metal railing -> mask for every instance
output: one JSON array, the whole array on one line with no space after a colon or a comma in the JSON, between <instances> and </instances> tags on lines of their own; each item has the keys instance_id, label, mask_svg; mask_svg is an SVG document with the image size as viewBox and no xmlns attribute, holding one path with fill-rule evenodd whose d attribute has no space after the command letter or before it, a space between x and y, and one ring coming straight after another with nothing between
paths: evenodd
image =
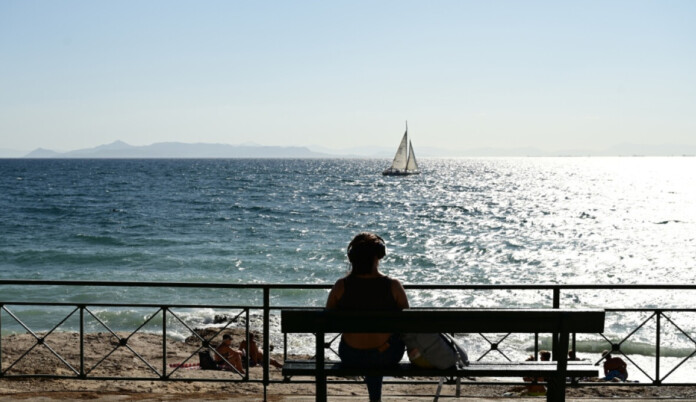
<instances>
[{"instance_id":1,"label":"metal railing","mask_svg":"<svg viewBox=\"0 0 696 402\"><path fill-rule=\"evenodd\" d=\"M271 301L273 292L329 290L331 286L322 284L303 285L299 284L231 284L209 283L61 281L32 280L0 280L0 286L25 287L105 287L120 288L222 289L260 292L260 302L243 303L232 305L210 304L139 303L106 303L102 300L94 303L68 303L64 302L5 300L0 295L0 332L4 329L5 321L10 322L32 335L34 344L10 362L2 352L4 337L0 337L0 378L29 377L105 380L109 379L181 381L238 381L263 383L264 399L269 384L284 382L311 382L307 380L294 380L290 378L273 378L270 374L271 312L296 306L273 305ZM678 325L672 315L683 313L696 313L696 308L613 308L606 306L607 314L642 313L649 316L621 340L611 340L604 334L598 334L598 339L606 341L606 348L630 361L631 368L639 371L650 381L630 384L610 383L589 383L585 385L638 385L643 386L696 385L696 380L666 384L665 380L696 355L696 336ZM263 357L261 378L249 376L248 364L244 373L232 369L226 376L203 377L177 376L186 362L195 358L198 351L212 349L212 341L233 323L232 319L206 336L199 335L178 312L193 308L203 308L238 311L236 318L244 317L244 332L249 345L250 313L259 311L262 316L262 345ZM559 285L547 284L525 285L455 285L413 284L404 286L409 291L498 291L502 290L550 292L544 299L551 304L536 307L561 308L561 295L586 290L627 291L631 290L668 292L696 290L696 285ZM655 363L654 370L642 366L625 354L621 347L638 331L644 329L649 322L654 322L656 328L654 346ZM119 334L93 312L95 308L124 308L153 309L135 330L126 335ZM665 374L661 370L662 328L666 321L695 349ZM96 374L97 369L117 350L127 351L148 368L151 376L106 376ZM78 319L79 364L72 364L58 351L52 349L47 338L70 318ZM35 348L45 348L67 368L69 374L50 374L14 373L14 369ZM132 348L129 342L133 336L155 321L161 320L161 331L162 362L152 363ZM168 365L167 340L170 336L169 321L174 321L189 332L199 345L184 361L172 368ZM35 331L13 311L21 306L32 306L42 308L62 307L70 311L46 332ZM85 340L89 333L84 324L86 319L96 321L107 334L117 340L102 358L92 362L85 361ZM508 336L503 334L498 340L483 339L489 345L479 359L490 353L495 352L507 359L499 346ZM539 352L539 338L537 333L534 337L534 354ZM287 337L284 335L283 356L288 357ZM334 336L327 344L331 349L338 337ZM413 381L393 380L392 383L412 383ZM355 382L351 380L337 380L342 383ZM573 349L577 339L573 336ZM520 384L520 381L503 384ZM491 384L485 381L476 384Z\"/></svg>"}]
</instances>

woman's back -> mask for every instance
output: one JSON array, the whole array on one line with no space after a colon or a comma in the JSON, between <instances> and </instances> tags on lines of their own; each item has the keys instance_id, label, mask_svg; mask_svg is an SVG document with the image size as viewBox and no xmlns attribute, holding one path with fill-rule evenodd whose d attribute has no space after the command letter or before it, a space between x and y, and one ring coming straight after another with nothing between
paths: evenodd
<instances>
[{"instance_id":1,"label":"woman's back","mask_svg":"<svg viewBox=\"0 0 696 402\"><path fill-rule=\"evenodd\" d=\"M400 310L392 291L392 281L388 276L368 277L360 277L351 275L343 279L343 294L337 303L337 309L342 310Z\"/></svg>"},{"instance_id":2,"label":"woman's back","mask_svg":"<svg viewBox=\"0 0 696 402\"><path fill-rule=\"evenodd\" d=\"M329 297L327 308L343 310L390 310L394 311L408 308L408 302L402 286L399 281L378 274L365 276L350 275L337 281ZM343 333L343 340L349 345L358 349L365 349L380 348L384 346L392 334L386 333Z\"/></svg>"}]
</instances>

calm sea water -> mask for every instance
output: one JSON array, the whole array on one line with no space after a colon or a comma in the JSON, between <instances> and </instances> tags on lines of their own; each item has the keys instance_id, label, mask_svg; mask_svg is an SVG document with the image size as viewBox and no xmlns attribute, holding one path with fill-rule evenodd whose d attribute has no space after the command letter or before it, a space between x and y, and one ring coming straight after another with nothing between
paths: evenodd
<instances>
[{"instance_id":1,"label":"calm sea water","mask_svg":"<svg viewBox=\"0 0 696 402\"><path fill-rule=\"evenodd\" d=\"M239 283L332 283L347 270L345 247L354 234L365 230L380 233L389 245L382 271L407 283L515 284L550 283L573 284L696 283L696 158L484 158L422 161L423 174L409 177L383 177L380 173L389 161L375 160L0 160L0 278L68 280L181 281ZM3 287L2 301L79 301L142 302L164 298L173 303L205 299L213 303L243 302L253 295L242 292L174 292L170 289L82 289L29 291ZM689 292L585 292L563 295L562 306L621 307L693 307L696 294ZM427 292L409 292L413 306L549 306L548 294L529 292ZM278 296L277 303L322 305L327 292L287 292ZM645 318L625 316L607 324L609 333L624 334ZM103 313L105 321L126 323L140 317L137 312ZM27 320L38 323L45 319L45 310L27 309ZM651 336L638 334L632 340L637 355L650 354L639 346ZM674 336L675 355L687 354L688 341ZM685 316L679 325L696 330L696 317ZM192 312L204 323L215 311Z\"/></svg>"}]
</instances>

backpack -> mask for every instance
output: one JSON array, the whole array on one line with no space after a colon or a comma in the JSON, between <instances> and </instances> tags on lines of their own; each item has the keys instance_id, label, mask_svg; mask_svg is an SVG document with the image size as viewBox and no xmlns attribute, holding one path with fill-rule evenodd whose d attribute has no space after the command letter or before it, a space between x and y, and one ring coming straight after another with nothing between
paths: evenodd
<instances>
[{"instance_id":1,"label":"backpack","mask_svg":"<svg viewBox=\"0 0 696 402\"><path fill-rule=\"evenodd\" d=\"M203 351L199 352L199 356L200 368L203 370L218 370L218 367L216 363L208 350Z\"/></svg>"},{"instance_id":2,"label":"backpack","mask_svg":"<svg viewBox=\"0 0 696 402\"><path fill-rule=\"evenodd\" d=\"M402 339L406 345L409 358L412 364L422 368L428 368L447 369L459 364L466 367L469 363L466 351L460 346L448 334L434 333L408 333L401 335Z\"/></svg>"}]
</instances>

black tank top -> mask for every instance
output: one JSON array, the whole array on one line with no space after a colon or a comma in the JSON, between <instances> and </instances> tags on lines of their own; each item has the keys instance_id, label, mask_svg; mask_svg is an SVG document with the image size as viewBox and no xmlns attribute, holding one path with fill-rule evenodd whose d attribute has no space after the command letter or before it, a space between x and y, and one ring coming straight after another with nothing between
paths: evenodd
<instances>
[{"instance_id":1,"label":"black tank top","mask_svg":"<svg viewBox=\"0 0 696 402\"><path fill-rule=\"evenodd\" d=\"M337 303L337 309L342 310L401 310L392 294L391 285L392 281L389 277L363 278L349 276L344 279L344 293Z\"/></svg>"}]
</instances>

